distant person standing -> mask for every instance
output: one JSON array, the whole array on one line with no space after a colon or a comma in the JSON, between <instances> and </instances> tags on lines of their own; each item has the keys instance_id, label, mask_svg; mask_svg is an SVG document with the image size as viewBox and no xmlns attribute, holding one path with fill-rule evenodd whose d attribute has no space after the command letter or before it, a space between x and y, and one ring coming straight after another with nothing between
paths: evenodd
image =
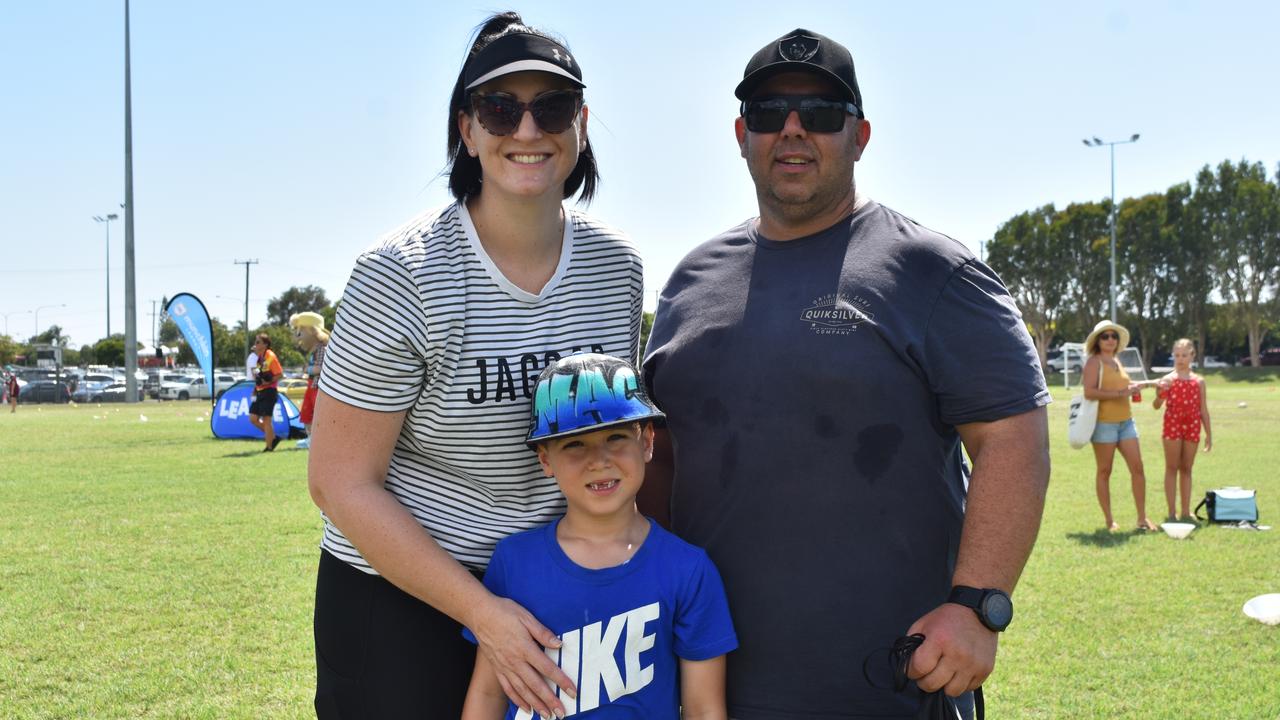
<instances>
[{"instance_id":1,"label":"distant person standing","mask_svg":"<svg viewBox=\"0 0 1280 720\"><path fill-rule=\"evenodd\" d=\"M1211 423L1207 401L1207 390L1204 378L1192 371L1192 362L1196 354L1191 339L1181 338L1173 344L1174 370L1159 380L1153 407L1158 410L1165 406L1162 437L1165 459L1165 475L1164 482L1167 507L1167 520L1171 522L1179 519L1175 512L1175 490L1180 497L1182 510L1181 521L1194 522L1191 508L1192 472L1203 426L1205 439L1204 451L1209 452L1212 447Z\"/></svg>"},{"instance_id":2,"label":"distant person standing","mask_svg":"<svg viewBox=\"0 0 1280 720\"><path fill-rule=\"evenodd\" d=\"M259 358L257 352L251 351L246 359L246 378L253 381Z\"/></svg>"},{"instance_id":3,"label":"distant person standing","mask_svg":"<svg viewBox=\"0 0 1280 720\"><path fill-rule=\"evenodd\" d=\"M278 396L277 384L284 371L278 359L271 349L271 339L265 334L258 334L255 339L254 350L259 359L253 373L255 384L254 398L250 408L250 418L252 423L264 433L265 445L263 452L272 452L281 439L275 436L272 420Z\"/></svg>"},{"instance_id":4,"label":"distant person standing","mask_svg":"<svg viewBox=\"0 0 1280 720\"><path fill-rule=\"evenodd\" d=\"M1111 532L1120 528L1113 516L1110 498L1110 482L1115 452L1119 451L1129 470L1133 497L1137 514L1136 530L1153 531L1160 529L1147 517L1145 502L1146 482L1137 429L1132 416L1130 400L1142 387L1132 381L1116 356L1129 344L1129 331L1122 326L1105 320L1097 324L1085 341L1087 359L1083 371L1083 385L1085 398L1098 401L1097 423L1091 440L1096 462L1096 494L1104 516L1104 526Z\"/></svg>"},{"instance_id":5,"label":"distant person standing","mask_svg":"<svg viewBox=\"0 0 1280 720\"><path fill-rule=\"evenodd\" d=\"M7 373L5 381L5 389L11 409L11 414L16 412L18 401L19 387L15 373Z\"/></svg>"},{"instance_id":6,"label":"distant person standing","mask_svg":"<svg viewBox=\"0 0 1280 720\"><path fill-rule=\"evenodd\" d=\"M290 325L293 329L295 338L300 346L307 355L307 363L304 377L308 381L300 413L300 419L306 429L307 437L297 443L298 448L309 449L311 426L318 387L318 383L323 364L323 358L329 339L329 334L325 329L323 316L318 313L308 311L295 314L290 318Z\"/></svg>"}]
</instances>

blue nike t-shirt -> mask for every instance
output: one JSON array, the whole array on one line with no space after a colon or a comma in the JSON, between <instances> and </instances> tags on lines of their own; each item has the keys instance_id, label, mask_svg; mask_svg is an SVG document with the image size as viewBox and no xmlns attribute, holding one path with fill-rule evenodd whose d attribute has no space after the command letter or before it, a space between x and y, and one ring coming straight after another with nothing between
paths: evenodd
<instances>
[{"instance_id":1,"label":"blue nike t-shirt","mask_svg":"<svg viewBox=\"0 0 1280 720\"><path fill-rule=\"evenodd\" d=\"M651 521L647 539L626 564L594 571L577 565L563 552L556 539L557 522L510 536L498 543L483 582L491 592L519 603L562 640L562 648L547 652L578 686L578 699L560 695L568 716L607 719L679 720L679 700L678 660L707 660L727 653L738 647L719 573L704 551L681 540ZM533 716L509 703L506 720L525 720ZM463 631L469 641L477 642L470 630Z\"/></svg>"}]
</instances>

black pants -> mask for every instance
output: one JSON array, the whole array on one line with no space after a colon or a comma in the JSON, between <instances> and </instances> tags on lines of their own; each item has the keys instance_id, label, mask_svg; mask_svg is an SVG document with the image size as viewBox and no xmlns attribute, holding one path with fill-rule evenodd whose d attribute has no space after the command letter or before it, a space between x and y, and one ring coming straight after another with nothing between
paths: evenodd
<instances>
[{"instance_id":1,"label":"black pants","mask_svg":"<svg viewBox=\"0 0 1280 720\"><path fill-rule=\"evenodd\" d=\"M347 719L370 720L393 719L458 718L460 714L474 664L476 648L462 637L460 624L378 576L366 574L322 550L318 573L314 621L317 671L316 712L320 720Z\"/></svg>"}]
</instances>

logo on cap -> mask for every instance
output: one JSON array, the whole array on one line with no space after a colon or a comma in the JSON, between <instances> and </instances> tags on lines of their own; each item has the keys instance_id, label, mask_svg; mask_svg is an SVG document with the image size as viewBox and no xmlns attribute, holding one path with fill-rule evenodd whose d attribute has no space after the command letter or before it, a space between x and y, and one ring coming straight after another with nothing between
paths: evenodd
<instances>
[{"instance_id":1,"label":"logo on cap","mask_svg":"<svg viewBox=\"0 0 1280 720\"><path fill-rule=\"evenodd\" d=\"M807 62L819 51L819 40L811 36L798 34L779 40L779 55L786 60L796 62Z\"/></svg>"},{"instance_id":2,"label":"logo on cap","mask_svg":"<svg viewBox=\"0 0 1280 720\"><path fill-rule=\"evenodd\" d=\"M566 53L562 53L559 48L553 47L551 49L551 53L555 60L560 63L573 68L574 63L573 58Z\"/></svg>"},{"instance_id":3,"label":"logo on cap","mask_svg":"<svg viewBox=\"0 0 1280 720\"><path fill-rule=\"evenodd\" d=\"M531 447L541 441L600 429L632 421L660 421L665 417L648 398L640 384L637 373L629 363L616 357L592 353L576 353L552 362L540 373L534 390L530 428L526 441Z\"/></svg>"}]
</instances>

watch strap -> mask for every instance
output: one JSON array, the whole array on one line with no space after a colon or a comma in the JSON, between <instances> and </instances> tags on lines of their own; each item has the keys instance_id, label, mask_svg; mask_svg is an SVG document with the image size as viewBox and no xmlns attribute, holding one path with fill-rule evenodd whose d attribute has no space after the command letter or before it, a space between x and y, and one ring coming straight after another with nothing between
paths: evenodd
<instances>
[{"instance_id":1,"label":"watch strap","mask_svg":"<svg viewBox=\"0 0 1280 720\"><path fill-rule=\"evenodd\" d=\"M957 585L952 588L947 600L948 603L953 603L962 605L970 608L980 613L981 609L981 604L986 591L982 589L961 585Z\"/></svg>"}]
</instances>

